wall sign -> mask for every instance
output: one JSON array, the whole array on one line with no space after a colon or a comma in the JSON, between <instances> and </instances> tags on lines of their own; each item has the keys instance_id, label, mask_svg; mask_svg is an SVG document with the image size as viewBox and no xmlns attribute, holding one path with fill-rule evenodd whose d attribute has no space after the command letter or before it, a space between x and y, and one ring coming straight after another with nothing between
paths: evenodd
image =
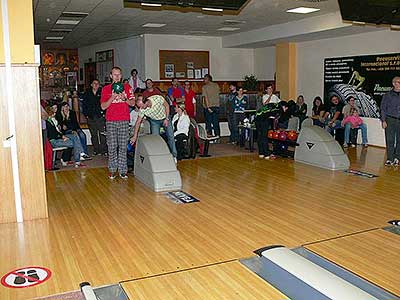
<instances>
[{"instance_id":1,"label":"wall sign","mask_svg":"<svg viewBox=\"0 0 400 300\"><path fill-rule=\"evenodd\" d=\"M379 108L383 95L392 89L392 79L400 73L400 53L390 54L329 58L324 59L324 93L325 101L327 101L331 95L337 95L344 103L350 95L356 99L356 104L359 108L361 116L376 118L380 117Z\"/></svg>"}]
</instances>

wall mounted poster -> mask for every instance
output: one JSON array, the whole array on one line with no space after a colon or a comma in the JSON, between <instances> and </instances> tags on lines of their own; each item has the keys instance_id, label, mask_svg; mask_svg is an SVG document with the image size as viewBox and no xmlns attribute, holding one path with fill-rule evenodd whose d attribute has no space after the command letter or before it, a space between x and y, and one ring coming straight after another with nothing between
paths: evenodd
<instances>
[{"instance_id":1,"label":"wall mounted poster","mask_svg":"<svg viewBox=\"0 0 400 300\"><path fill-rule=\"evenodd\" d=\"M199 69L195 69L195 79L201 79L202 78L202 74L201 71L203 70Z\"/></svg>"},{"instance_id":2,"label":"wall mounted poster","mask_svg":"<svg viewBox=\"0 0 400 300\"><path fill-rule=\"evenodd\" d=\"M166 64L164 65L165 77L168 78L173 78L174 76L174 64Z\"/></svg>"},{"instance_id":3,"label":"wall mounted poster","mask_svg":"<svg viewBox=\"0 0 400 300\"><path fill-rule=\"evenodd\" d=\"M337 95L345 103L349 96L353 96L356 100L356 104L359 108L361 116L375 118L380 118L379 108L383 95L392 89L392 79L400 73L400 53L390 54L346 57L330 58L324 59L324 95L325 101L329 101L330 95Z\"/></svg>"},{"instance_id":4,"label":"wall mounted poster","mask_svg":"<svg viewBox=\"0 0 400 300\"><path fill-rule=\"evenodd\" d=\"M194 77L194 70L192 69L188 69L187 72L187 78L189 79L193 79Z\"/></svg>"}]
</instances>

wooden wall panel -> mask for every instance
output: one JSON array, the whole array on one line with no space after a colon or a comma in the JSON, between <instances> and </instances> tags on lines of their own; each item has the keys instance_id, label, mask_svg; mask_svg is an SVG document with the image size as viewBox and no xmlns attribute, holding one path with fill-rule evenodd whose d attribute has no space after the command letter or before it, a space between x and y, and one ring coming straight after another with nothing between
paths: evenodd
<instances>
[{"instance_id":1,"label":"wooden wall panel","mask_svg":"<svg viewBox=\"0 0 400 300\"><path fill-rule=\"evenodd\" d=\"M4 68L0 68L0 144L0 192L0 223L14 222L16 221L16 217L14 199L13 184L11 160L11 153L10 148L3 148L3 141L8 137L9 133L7 106L7 99L5 93L5 79Z\"/></svg>"},{"instance_id":2,"label":"wooden wall panel","mask_svg":"<svg viewBox=\"0 0 400 300\"><path fill-rule=\"evenodd\" d=\"M297 91L296 87L297 79L297 49L295 43L284 43L282 44L277 44L276 49L276 89L280 91L281 99L287 101L291 99L295 100L297 96Z\"/></svg>"},{"instance_id":3,"label":"wooden wall panel","mask_svg":"<svg viewBox=\"0 0 400 300\"><path fill-rule=\"evenodd\" d=\"M29 220L48 217L44 169L44 164L42 142L42 134L40 112L38 69L37 65L22 65L13 67L14 108L16 113L16 128L18 151L19 170L22 202L23 202L24 220Z\"/></svg>"}]
</instances>

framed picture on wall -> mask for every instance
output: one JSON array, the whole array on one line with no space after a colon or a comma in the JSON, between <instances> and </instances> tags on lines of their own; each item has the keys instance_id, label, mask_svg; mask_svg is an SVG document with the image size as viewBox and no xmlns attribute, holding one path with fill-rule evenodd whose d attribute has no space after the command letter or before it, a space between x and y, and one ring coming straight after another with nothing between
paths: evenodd
<instances>
[{"instance_id":1,"label":"framed picture on wall","mask_svg":"<svg viewBox=\"0 0 400 300\"><path fill-rule=\"evenodd\" d=\"M192 79L194 78L194 70L192 69L188 69L187 72L187 78Z\"/></svg>"},{"instance_id":2,"label":"framed picture on wall","mask_svg":"<svg viewBox=\"0 0 400 300\"><path fill-rule=\"evenodd\" d=\"M202 77L202 70L200 69L195 69L195 79L201 79Z\"/></svg>"}]
</instances>

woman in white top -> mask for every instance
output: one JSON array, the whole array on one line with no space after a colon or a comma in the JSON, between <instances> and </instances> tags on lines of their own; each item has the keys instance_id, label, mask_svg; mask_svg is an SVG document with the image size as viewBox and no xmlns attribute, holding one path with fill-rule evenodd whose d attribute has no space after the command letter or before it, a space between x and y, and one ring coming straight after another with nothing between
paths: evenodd
<instances>
[{"instance_id":1,"label":"woman in white top","mask_svg":"<svg viewBox=\"0 0 400 300\"><path fill-rule=\"evenodd\" d=\"M188 137L190 124L190 119L185 110L185 105L183 103L176 105L176 114L173 116L172 123L174 130L175 142L177 150L177 159L180 160L186 156L187 152Z\"/></svg>"}]
</instances>

